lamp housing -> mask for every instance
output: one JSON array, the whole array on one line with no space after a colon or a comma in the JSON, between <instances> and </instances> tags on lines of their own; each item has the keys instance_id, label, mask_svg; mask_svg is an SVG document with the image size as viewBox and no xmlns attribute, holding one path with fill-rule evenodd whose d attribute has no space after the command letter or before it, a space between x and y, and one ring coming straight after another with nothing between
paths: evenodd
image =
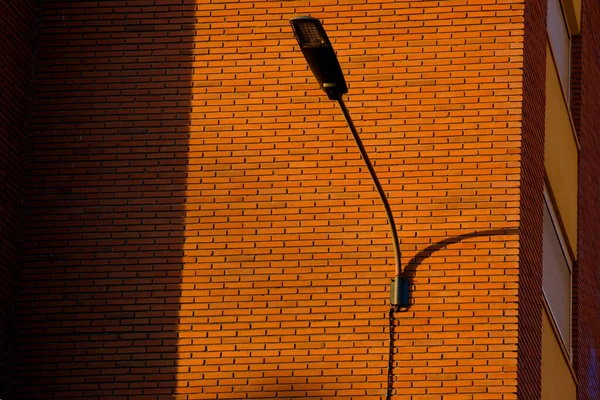
<instances>
[{"instance_id":1,"label":"lamp housing","mask_svg":"<svg viewBox=\"0 0 600 400\"><path fill-rule=\"evenodd\" d=\"M299 16L289 20L301 50L310 68L321 87L331 100L336 100L348 92L347 85L335 52L321 23L318 19L308 16Z\"/></svg>"}]
</instances>

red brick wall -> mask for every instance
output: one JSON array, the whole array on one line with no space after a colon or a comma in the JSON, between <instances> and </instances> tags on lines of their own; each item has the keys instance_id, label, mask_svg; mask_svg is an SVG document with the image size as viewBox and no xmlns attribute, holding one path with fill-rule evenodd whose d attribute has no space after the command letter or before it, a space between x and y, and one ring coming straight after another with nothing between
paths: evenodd
<instances>
[{"instance_id":1,"label":"red brick wall","mask_svg":"<svg viewBox=\"0 0 600 400\"><path fill-rule=\"evenodd\" d=\"M539 399L541 395L541 378L542 296L542 252L543 230L544 184L545 171L544 165L545 105L546 54L547 36L546 30L547 0L528 0L525 5L524 78L523 87L523 116L521 178L520 254L519 273L519 309L518 387L518 398L523 399Z\"/></svg>"},{"instance_id":2,"label":"red brick wall","mask_svg":"<svg viewBox=\"0 0 600 400\"><path fill-rule=\"evenodd\" d=\"M11 334L13 317L15 277L18 259L18 245L21 228L21 207L24 183L24 159L27 140L27 125L29 117L32 67L35 17L35 2L22 0L5 0L0 3L0 398L6 398L9 385Z\"/></svg>"},{"instance_id":3,"label":"red brick wall","mask_svg":"<svg viewBox=\"0 0 600 400\"><path fill-rule=\"evenodd\" d=\"M581 143L581 117L582 95L582 43L581 31L580 33L571 37L571 66L570 109L574 127L580 145ZM578 372L579 358L579 278L580 267L578 260L573 263L572 282L572 342L573 355L572 362L576 377ZM582 223L581 218L581 170L579 170L578 183L579 188L578 199L578 231L580 231ZM578 168L581 169L581 153L580 151ZM577 244L581 246L581 242Z\"/></svg>"},{"instance_id":4,"label":"red brick wall","mask_svg":"<svg viewBox=\"0 0 600 400\"><path fill-rule=\"evenodd\" d=\"M389 279L393 274L393 255L384 212L338 108L319 90L298 49L287 20L293 15L309 13L324 20L350 86L348 105L389 197L401 231L403 260L414 287L410 311L396 315L394 397L516 399L517 329L522 120L524 3L491 0L438 2L395 1L254 2L146 1L55 2L42 0L39 55L25 226L26 254L20 288L18 389L20 398L125 398L291 398L380 399L386 391Z\"/></svg>"},{"instance_id":5,"label":"red brick wall","mask_svg":"<svg viewBox=\"0 0 600 400\"><path fill-rule=\"evenodd\" d=\"M178 329L187 330L180 326L181 284L184 261L184 243L188 235L183 223L200 224L199 215L185 219L186 200L184 193L189 161L188 144L193 87L190 79L193 56L204 53L194 49L195 6L192 2L162 1L42 2L35 81L36 95L28 166L29 182L25 207L25 251L19 290L17 390L19 398L149 398L172 394L176 385ZM200 200L199 192L187 201L192 204Z\"/></svg>"},{"instance_id":6,"label":"red brick wall","mask_svg":"<svg viewBox=\"0 0 600 400\"><path fill-rule=\"evenodd\" d=\"M600 52L598 45L600 41L600 4L596 1L584 1L582 13L582 30L580 39L581 65L579 70L581 75L581 91L580 114L575 117L579 124L579 135L581 146L579 170L579 228L578 239L579 249L578 272L575 283L578 290L577 317L576 370L579 383L578 392L578 399L592 400L600 397L600 271L598 267L600 235L600 188L600 139L598 135L600 131L600 100L598 96L600 89L600 67L598 63Z\"/></svg>"}]
</instances>

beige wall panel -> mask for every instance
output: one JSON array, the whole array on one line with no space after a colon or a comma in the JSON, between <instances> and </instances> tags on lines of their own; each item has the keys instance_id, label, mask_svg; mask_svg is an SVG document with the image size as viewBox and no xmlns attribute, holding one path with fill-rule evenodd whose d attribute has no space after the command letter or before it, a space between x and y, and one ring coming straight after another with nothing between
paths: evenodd
<instances>
[{"instance_id":1,"label":"beige wall panel","mask_svg":"<svg viewBox=\"0 0 600 400\"><path fill-rule=\"evenodd\" d=\"M554 331L546 311L544 308L543 314L542 341L542 400L576 400L576 385L566 360L563 354L559 340Z\"/></svg>"}]
</instances>

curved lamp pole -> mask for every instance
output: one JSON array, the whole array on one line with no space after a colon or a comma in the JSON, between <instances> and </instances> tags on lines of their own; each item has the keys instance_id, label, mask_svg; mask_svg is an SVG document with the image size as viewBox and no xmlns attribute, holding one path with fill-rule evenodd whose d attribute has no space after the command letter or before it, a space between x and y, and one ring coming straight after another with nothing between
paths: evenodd
<instances>
[{"instance_id":1,"label":"curved lamp pole","mask_svg":"<svg viewBox=\"0 0 600 400\"><path fill-rule=\"evenodd\" d=\"M386 213L392 236L395 260L395 278L391 281L390 296L391 305L397 308L408 306L408 279L401 277L401 255L398 236L392 212L386 196L345 104L343 100L342 95L348 92L346 83L334 50L321 23L318 19L309 16L293 17L290 22L301 50L309 66L320 85L327 95L329 99L337 101L342 111L369 172L385 208Z\"/></svg>"}]
</instances>

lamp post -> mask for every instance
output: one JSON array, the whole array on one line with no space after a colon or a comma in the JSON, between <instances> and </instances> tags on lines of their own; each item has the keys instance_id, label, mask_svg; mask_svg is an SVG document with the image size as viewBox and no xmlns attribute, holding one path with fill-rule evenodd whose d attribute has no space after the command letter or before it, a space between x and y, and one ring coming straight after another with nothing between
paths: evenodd
<instances>
[{"instance_id":1,"label":"lamp post","mask_svg":"<svg viewBox=\"0 0 600 400\"><path fill-rule=\"evenodd\" d=\"M385 209L392 236L395 260L395 276L391 283L390 292L390 303L397 308L408 306L408 280L401 276L401 255L398 236L392 212L386 196L345 104L341 96L349 91L334 50L320 21L310 16L302 16L290 19L291 25L302 52L312 72L329 99L337 101L341 109L381 199Z\"/></svg>"}]
</instances>

